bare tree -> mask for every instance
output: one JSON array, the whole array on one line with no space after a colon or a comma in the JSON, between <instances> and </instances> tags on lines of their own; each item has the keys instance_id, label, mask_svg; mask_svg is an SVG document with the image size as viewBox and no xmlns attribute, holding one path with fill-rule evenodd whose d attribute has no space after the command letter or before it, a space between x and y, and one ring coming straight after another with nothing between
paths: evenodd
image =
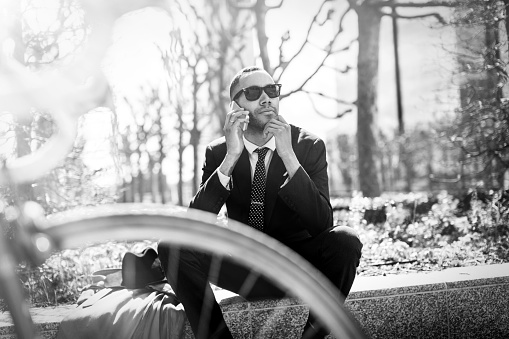
<instances>
[{"instance_id":1,"label":"bare tree","mask_svg":"<svg viewBox=\"0 0 509 339\"><path fill-rule=\"evenodd\" d=\"M307 36L295 53L288 57L284 56L284 46L290 39L289 32L282 36L277 65L272 66L269 59L265 21L265 17L269 11L280 8L285 0L281 0L277 3L270 5L264 0L254 0L248 3L235 3L231 0L230 4L236 8L250 11L254 18L261 60L265 69L277 79L281 77L292 63L296 60L306 46L314 45L310 37L313 28L323 25L326 21L334 19L337 2L347 4L346 8L339 16L337 29L332 36L329 42L322 48L323 52L322 58L315 68L311 69L302 82L293 89L283 94L282 99L290 96L295 93L307 93L312 101L312 96L317 96L335 101L346 108L332 116L320 112L314 105L316 113L333 118L338 118L351 111L353 107L357 107L358 118L357 130L359 181L360 189L365 196L378 196L381 192L379 181L377 155L377 127L378 60L380 27L381 19L385 14L402 19L413 19L431 16L443 21L438 13L427 13L409 16L400 15L396 14L395 8L401 7L408 8L427 8L443 6L454 6L453 2L444 1L408 2L388 0L366 0L362 1L346 0L323 0L319 9L312 19L308 27ZM327 64L328 59L348 50L358 41L358 54L357 67L358 73L357 98L354 102L349 102L339 97L331 97L321 92L309 91L307 85L319 71L332 69L340 73L346 73L355 68L337 69ZM356 40L340 43L344 29L343 25L345 17L353 12L357 15L359 36Z\"/></svg>"},{"instance_id":2,"label":"bare tree","mask_svg":"<svg viewBox=\"0 0 509 339\"><path fill-rule=\"evenodd\" d=\"M382 16L390 16L394 19L416 19L428 17L435 17L441 24L446 22L439 13L433 12L411 15L401 15L396 12L396 8L412 8L416 9L457 6L455 2L444 1L408 2L388 0L367 0L359 2L348 0L353 9L358 15L359 42L358 65L358 89L357 106L358 112L357 133L360 189L367 196L376 196L382 193L378 178L378 164L375 156L377 147L377 134L376 118L378 110L376 105L378 89L378 65L380 24ZM407 177L412 171L407 163Z\"/></svg>"},{"instance_id":3,"label":"bare tree","mask_svg":"<svg viewBox=\"0 0 509 339\"><path fill-rule=\"evenodd\" d=\"M176 44L180 44L178 58L183 68L181 76L189 80L191 85L187 103L180 108L189 111L181 113L192 114L192 122L182 127L190 133L190 145L193 150L193 172L192 193L196 192L201 179L200 174L199 147L203 128L208 127L217 122L219 128L223 127L228 99L225 93L229 79L237 66L243 64L242 53L246 43L245 37L248 23L238 16L238 11L224 5L220 0L191 3L186 1L178 2L177 6L186 19L188 25L189 35L184 42L182 35L177 34L172 36ZM173 62L166 57L166 64Z\"/></svg>"},{"instance_id":4,"label":"bare tree","mask_svg":"<svg viewBox=\"0 0 509 339\"><path fill-rule=\"evenodd\" d=\"M163 166L168 150L166 139L168 126L162 121L168 106L166 101L162 100L159 94L159 89L147 86L142 86L139 91L145 93L142 102L138 102L134 99L123 97L123 103L128 107L127 111L132 114L134 122L128 125L124 132L120 134L119 139L124 175L122 186L122 202L143 201L145 196L150 196L150 201L165 203L168 191L166 183L166 177L163 171Z\"/></svg>"}]
</instances>

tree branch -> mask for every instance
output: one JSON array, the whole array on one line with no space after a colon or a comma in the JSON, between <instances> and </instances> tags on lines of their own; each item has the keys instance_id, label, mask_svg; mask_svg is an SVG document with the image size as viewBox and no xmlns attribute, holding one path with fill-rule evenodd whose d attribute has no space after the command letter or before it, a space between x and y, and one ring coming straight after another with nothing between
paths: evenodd
<instances>
[{"instance_id":1,"label":"tree branch","mask_svg":"<svg viewBox=\"0 0 509 339\"><path fill-rule=\"evenodd\" d=\"M352 111L352 108L347 108L344 110L340 112L339 112L334 116L328 116L324 114L317 108L313 99L311 95L308 95L308 99L309 99L315 113L325 118L331 119L335 119L339 118ZM314 93L306 92L309 94L313 94ZM331 97L330 97L332 99L336 99Z\"/></svg>"},{"instance_id":2,"label":"tree branch","mask_svg":"<svg viewBox=\"0 0 509 339\"><path fill-rule=\"evenodd\" d=\"M387 1L371 2L366 5L379 8L381 7L395 7L416 8L439 7L455 7L459 6L459 2L453 0L449 1L445 0L432 0L425 2L421 3L411 2L403 3L397 2L393 0L385 0Z\"/></svg>"},{"instance_id":3,"label":"tree branch","mask_svg":"<svg viewBox=\"0 0 509 339\"><path fill-rule=\"evenodd\" d=\"M349 50L352 45L357 41L358 41L358 38L354 38L345 46L341 48L337 49L334 50L329 53L331 54L335 54ZM332 48L332 44L328 47L331 48Z\"/></svg>"},{"instance_id":4,"label":"tree branch","mask_svg":"<svg viewBox=\"0 0 509 339\"><path fill-rule=\"evenodd\" d=\"M317 12L314 16L307 30L306 36L304 41L300 47L289 60L283 62L283 56L282 52L283 46L289 39L289 38L289 32L284 35L281 39L281 43L279 47L279 64L274 69L274 74L278 69L282 69L281 73L279 76L280 79L287 66L301 53L309 39L310 34L314 24L317 20L318 17L326 3L331 0L324 0L320 6ZM288 36L287 40L285 36Z\"/></svg>"},{"instance_id":5,"label":"tree branch","mask_svg":"<svg viewBox=\"0 0 509 339\"><path fill-rule=\"evenodd\" d=\"M303 91L303 87L312 79L325 64L325 62L328 58L330 56L333 54L343 51L347 50L353 43L357 39L354 39L346 46L338 50L332 51L332 45L333 43L342 31L341 27L331 41L325 55L320 63L315 69L309 76L297 89L293 90L288 93L281 95L281 99L282 98L289 96L294 93L301 91Z\"/></svg>"},{"instance_id":6,"label":"tree branch","mask_svg":"<svg viewBox=\"0 0 509 339\"><path fill-rule=\"evenodd\" d=\"M288 66L302 51L306 45L309 41L310 34L315 23L318 23L318 17L322 11L326 3L332 0L324 0L317 11L308 27L305 39L298 51L296 51L292 57L286 61L283 61L282 48L285 41L283 36L282 41L280 45L280 53L279 57L280 63L274 69L274 73L279 69L281 69L281 72L277 79L280 79ZM348 8L343 15L343 18L347 11L348 13L351 8ZM341 19L341 25L342 23L342 17Z\"/></svg>"},{"instance_id":7,"label":"tree branch","mask_svg":"<svg viewBox=\"0 0 509 339\"><path fill-rule=\"evenodd\" d=\"M419 15L413 15L409 16L405 15L390 13L386 13L382 12L382 15L387 16L388 16L399 19L417 19L429 17L434 17L442 24L446 25L447 23L445 19L438 13L430 13Z\"/></svg>"},{"instance_id":8,"label":"tree branch","mask_svg":"<svg viewBox=\"0 0 509 339\"><path fill-rule=\"evenodd\" d=\"M347 46L342 48L338 50L332 51L332 47L334 43L337 39L339 35L343 32L343 21L346 15L352 8L349 6L345 11L340 19L339 29L333 37L329 42L326 52L326 54L319 65L317 67L314 72L312 72L310 76L301 84L298 89L289 93L284 96L288 96L295 92L301 91L305 85L320 69L322 67L329 56L336 53L347 50L352 44L356 39L352 40ZM298 55L298 53L291 58L287 65ZM280 80L285 70L284 68L279 77ZM306 40L300 50L302 50L304 46L308 41Z\"/></svg>"},{"instance_id":9,"label":"tree branch","mask_svg":"<svg viewBox=\"0 0 509 339\"><path fill-rule=\"evenodd\" d=\"M349 72L350 70L357 69L348 65L343 69L341 69L337 67L327 65L323 65L324 68L327 68L332 70L338 73L345 74Z\"/></svg>"},{"instance_id":10,"label":"tree branch","mask_svg":"<svg viewBox=\"0 0 509 339\"><path fill-rule=\"evenodd\" d=\"M281 7L283 3L284 0L280 0L280 2L278 4L270 6L264 5L268 8L271 9L276 9ZM261 1L265 1L263 0L258 0Z\"/></svg>"},{"instance_id":11,"label":"tree branch","mask_svg":"<svg viewBox=\"0 0 509 339\"><path fill-rule=\"evenodd\" d=\"M229 5L234 8L246 10L246 9L251 10L256 6L257 1L265 1L263 0L255 0L248 4L238 4L238 2L234 0L228 0ZM281 7L284 1L285 0L279 0L281 1L277 4L271 6L265 5L268 9L276 9Z\"/></svg>"},{"instance_id":12,"label":"tree branch","mask_svg":"<svg viewBox=\"0 0 509 339\"><path fill-rule=\"evenodd\" d=\"M336 101L339 104L347 105L351 106L355 105L355 102L350 102L325 94L321 92L314 91L302 90L302 92L306 93L309 95L315 95L328 99Z\"/></svg>"},{"instance_id":13,"label":"tree branch","mask_svg":"<svg viewBox=\"0 0 509 339\"><path fill-rule=\"evenodd\" d=\"M239 5L236 0L228 0L229 5L232 7L240 10L241 9L246 9L251 10L255 7L256 1L249 4L241 4Z\"/></svg>"}]
</instances>

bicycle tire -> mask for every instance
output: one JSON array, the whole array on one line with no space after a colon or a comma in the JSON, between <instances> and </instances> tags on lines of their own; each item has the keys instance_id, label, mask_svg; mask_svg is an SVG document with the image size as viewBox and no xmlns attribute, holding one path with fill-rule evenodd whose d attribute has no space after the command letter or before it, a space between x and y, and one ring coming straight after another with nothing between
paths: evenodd
<instances>
[{"instance_id":1,"label":"bicycle tire","mask_svg":"<svg viewBox=\"0 0 509 339\"><path fill-rule=\"evenodd\" d=\"M227 226L218 225L216 215L196 210L187 210L170 205L118 204L113 204L61 213L45 221L44 231L54 242L57 249L73 248L89 244L101 238L116 241L131 241L153 239L158 239L174 244L225 255L231 255L240 263L248 266L272 279L303 301L330 330L333 335L339 338L363 338L364 334L348 312L343 308L340 293L325 276L313 266L290 249L276 240L241 223L230 220Z\"/></svg>"}]
</instances>

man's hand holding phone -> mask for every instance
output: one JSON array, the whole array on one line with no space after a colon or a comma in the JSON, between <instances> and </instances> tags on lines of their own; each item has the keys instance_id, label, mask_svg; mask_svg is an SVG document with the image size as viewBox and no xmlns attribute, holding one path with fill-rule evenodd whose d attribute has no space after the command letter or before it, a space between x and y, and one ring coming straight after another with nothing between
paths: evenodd
<instances>
[{"instance_id":1,"label":"man's hand holding phone","mask_svg":"<svg viewBox=\"0 0 509 339\"><path fill-rule=\"evenodd\" d=\"M248 116L249 112L240 107L234 101L230 105L231 110L227 113L225 122L223 130L225 135L227 146L227 154L234 157L235 162L242 152L244 148L243 135L243 126L247 124L249 120ZM222 172L225 174L227 172Z\"/></svg>"},{"instance_id":2,"label":"man's hand holding phone","mask_svg":"<svg viewBox=\"0 0 509 339\"><path fill-rule=\"evenodd\" d=\"M249 121L249 112L240 107L235 101L232 101L230 105L230 109L234 110L233 111L241 112L245 115L244 116L240 115L232 114L232 118L234 116L236 116L238 120L242 122L242 131L246 131Z\"/></svg>"}]
</instances>

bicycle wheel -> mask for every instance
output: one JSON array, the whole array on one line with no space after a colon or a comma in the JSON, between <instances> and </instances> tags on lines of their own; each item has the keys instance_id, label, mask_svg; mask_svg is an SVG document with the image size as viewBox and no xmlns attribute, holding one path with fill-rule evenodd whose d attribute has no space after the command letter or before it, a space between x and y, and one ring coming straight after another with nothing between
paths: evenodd
<instances>
[{"instance_id":1,"label":"bicycle wheel","mask_svg":"<svg viewBox=\"0 0 509 339\"><path fill-rule=\"evenodd\" d=\"M230 221L227 226L216 225L216 216L205 212L194 210L185 211L179 208L166 205L114 204L62 213L47 220L44 230L55 243L56 249L62 249L78 247L103 239L122 241L146 240L149 233L153 239L160 239L173 244L222 255L230 255L239 262L270 278L307 304L334 336L344 338L363 338L364 334L341 305L340 294L330 282L316 268L278 241L241 223Z\"/></svg>"}]
</instances>

